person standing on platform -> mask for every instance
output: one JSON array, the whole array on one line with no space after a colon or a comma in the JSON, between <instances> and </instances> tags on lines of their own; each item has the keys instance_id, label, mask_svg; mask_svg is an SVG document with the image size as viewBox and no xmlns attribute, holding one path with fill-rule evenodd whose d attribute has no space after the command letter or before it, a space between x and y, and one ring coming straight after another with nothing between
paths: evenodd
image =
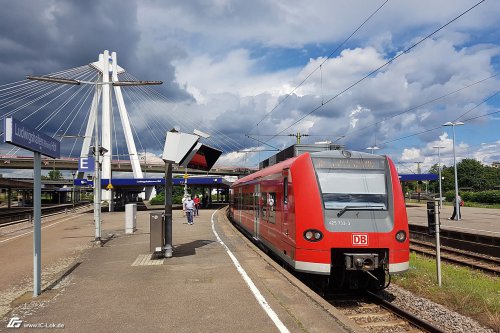
<instances>
[{"instance_id":1,"label":"person standing on platform","mask_svg":"<svg viewBox=\"0 0 500 333\"><path fill-rule=\"evenodd\" d=\"M187 199L188 195L186 194L185 193L181 201L183 208L183 216L186 216L184 206L185 202Z\"/></svg>"},{"instance_id":2,"label":"person standing on platform","mask_svg":"<svg viewBox=\"0 0 500 333\"><path fill-rule=\"evenodd\" d=\"M191 198L189 195L183 205L183 207L185 214L187 218L188 224L193 225L193 218L195 207L194 201Z\"/></svg>"},{"instance_id":3,"label":"person standing on platform","mask_svg":"<svg viewBox=\"0 0 500 333\"><path fill-rule=\"evenodd\" d=\"M461 215L460 206L464 205L463 204L463 201L459 194L457 195L453 201L453 213L450 219L449 217L448 220L454 220L456 216L456 221L461 220ZM456 202L458 202L458 216L456 210L457 208Z\"/></svg>"},{"instance_id":4,"label":"person standing on platform","mask_svg":"<svg viewBox=\"0 0 500 333\"><path fill-rule=\"evenodd\" d=\"M198 195L195 195L195 197L193 201L194 201L195 205L195 209L194 214L195 216L199 216L200 199L199 199Z\"/></svg>"}]
</instances>

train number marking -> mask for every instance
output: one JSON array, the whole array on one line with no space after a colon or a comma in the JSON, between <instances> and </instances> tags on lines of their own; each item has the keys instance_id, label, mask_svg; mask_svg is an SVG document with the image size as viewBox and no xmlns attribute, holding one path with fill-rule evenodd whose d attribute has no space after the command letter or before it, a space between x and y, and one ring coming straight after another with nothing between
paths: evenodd
<instances>
[{"instance_id":1,"label":"train number marking","mask_svg":"<svg viewBox=\"0 0 500 333\"><path fill-rule=\"evenodd\" d=\"M368 235L366 234L352 234L352 245L355 246L368 246Z\"/></svg>"}]
</instances>

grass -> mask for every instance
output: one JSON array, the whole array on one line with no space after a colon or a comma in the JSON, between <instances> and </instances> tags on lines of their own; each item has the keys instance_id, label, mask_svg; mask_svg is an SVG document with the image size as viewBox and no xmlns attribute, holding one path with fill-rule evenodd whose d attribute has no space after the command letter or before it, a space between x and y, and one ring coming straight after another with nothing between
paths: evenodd
<instances>
[{"instance_id":1,"label":"grass","mask_svg":"<svg viewBox=\"0 0 500 333\"><path fill-rule=\"evenodd\" d=\"M393 277L392 282L418 295L432 300L466 316L473 318L482 324L495 330L495 332L500 332L500 278L491 276L476 270L444 263L442 263L442 284L441 288L437 286L436 267L435 259L431 259L412 253L410 257L410 268L408 272L402 275Z\"/></svg>"}]
</instances>

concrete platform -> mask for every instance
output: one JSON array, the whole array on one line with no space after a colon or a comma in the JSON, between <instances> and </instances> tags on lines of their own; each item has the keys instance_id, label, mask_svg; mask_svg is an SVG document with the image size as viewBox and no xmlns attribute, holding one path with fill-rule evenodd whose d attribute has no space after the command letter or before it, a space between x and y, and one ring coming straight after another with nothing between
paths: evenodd
<instances>
[{"instance_id":1,"label":"concrete platform","mask_svg":"<svg viewBox=\"0 0 500 333\"><path fill-rule=\"evenodd\" d=\"M461 207L461 219L460 221L446 219L452 216L453 208L454 207L445 205L440 212L441 227L442 229L469 233L494 237L500 237L500 209L479 208L471 207ZM427 218L426 203L422 201L420 204L407 204L407 213L410 224L421 225L427 226Z\"/></svg>"},{"instance_id":2,"label":"concrete platform","mask_svg":"<svg viewBox=\"0 0 500 333\"><path fill-rule=\"evenodd\" d=\"M173 230L174 256L168 259L152 260L149 254L149 211L138 212L137 224L138 230L133 234L127 235L123 233L124 213L113 213L103 214L103 228L106 233L115 233L114 237L103 246L86 249L59 280L46 287L42 295L34 299L29 295L16 300L17 307L5 316L0 324L1 332L15 316L24 322L18 331L29 331L25 324L59 325L69 332L271 332L337 332L356 331L350 327L351 322L318 296L309 292L300 282L264 255L229 223L221 211L202 210L194 225L188 225L181 211L174 211ZM227 252L232 253L261 295L257 298ZM77 218L91 218L87 213ZM220 236L220 243L215 233Z\"/></svg>"}]
</instances>

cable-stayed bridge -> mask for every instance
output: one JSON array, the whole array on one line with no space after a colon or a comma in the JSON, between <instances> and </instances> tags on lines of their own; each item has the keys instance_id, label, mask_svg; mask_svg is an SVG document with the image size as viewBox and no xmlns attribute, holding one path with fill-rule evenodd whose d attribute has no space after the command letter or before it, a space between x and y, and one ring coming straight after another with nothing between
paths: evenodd
<instances>
[{"instance_id":1,"label":"cable-stayed bridge","mask_svg":"<svg viewBox=\"0 0 500 333\"><path fill-rule=\"evenodd\" d=\"M113 179L113 172L129 172L134 179L144 178L146 172L160 172L164 169L159 158L163 149L166 132L177 126L186 134L197 129L211 134L210 138L201 138L202 142L224 152L238 151L244 148L240 143L218 131L207 121L178 109L178 102L161 93L161 89L149 85L162 82L141 81L118 65L116 52L103 51L96 62L42 76L28 78L37 80L26 80L0 85L0 114L2 118L13 117L27 125L60 141L62 158L55 160L48 159L43 161L42 168L74 171L78 158L94 155L94 146L102 155L102 179ZM0 147L0 168L18 169L29 168L30 159L22 156L30 156L29 152L3 143ZM240 170L236 172L221 168L217 174L235 174L248 172ZM111 201L112 191L103 191L103 200ZM154 194L151 188L147 188L145 198L149 200ZM2 137L5 130L2 122ZM187 171L191 173L197 173L193 170Z\"/></svg>"},{"instance_id":2,"label":"cable-stayed bridge","mask_svg":"<svg viewBox=\"0 0 500 333\"><path fill-rule=\"evenodd\" d=\"M209 172L196 169L184 168L177 165L173 165L173 174L181 175L187 173L190 175L210 175L233 176L242 176L257 171L257 168L251 168L235 166L215 166ZM33 168L33 157L10 155L0 155L0 169L22 169L27 170ZM42 169L47 170L69 170L73 171L78 169L78 158L62 158L58 159L46 158L42 158ZM153 161L149 161L142 159L139 162L145 177L148 173L161 174L165 173L165 167L164 162L157 159ZM111 160L111 168L113 172L133 172L133 168L129 160Z\"/></svg>"}]
</instances>

